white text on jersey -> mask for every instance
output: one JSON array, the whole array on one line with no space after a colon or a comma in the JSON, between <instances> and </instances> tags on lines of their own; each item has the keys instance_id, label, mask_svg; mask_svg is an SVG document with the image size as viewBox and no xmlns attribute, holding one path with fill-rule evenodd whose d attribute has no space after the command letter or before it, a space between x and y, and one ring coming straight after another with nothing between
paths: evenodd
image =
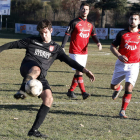
<instances>
[{"instance_id":1,"label":"white text on jersey","mask_svg":"<svg viewBox=\"0 0 140 140\"><path fill-rule=\"evenodd\" d=\"M49 59L51 55L51 53L41 50L37 49L35 49L35 51L34 55L40 56L44 58Z\"/></svg>"}]
</instances>

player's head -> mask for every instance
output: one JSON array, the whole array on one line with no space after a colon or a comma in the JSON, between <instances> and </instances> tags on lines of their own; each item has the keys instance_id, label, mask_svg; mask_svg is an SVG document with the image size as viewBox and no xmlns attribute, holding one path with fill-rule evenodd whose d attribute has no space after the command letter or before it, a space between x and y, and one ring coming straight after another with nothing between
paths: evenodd
<instances>
[{"instance_id":1,"label":"player's head","mask_svg":"<svg viewBox=\"0 0 140 140\"><path fill-rule=\"evenodd\" d=\"M137 12L131 12L129 18L129 25L131 28L135 28L138 27L138 26L140 22L140 14Z\"/></svg>"},{"instance_id":2,"label":"player's head","mask_svg":"<svg viewBox=\"0 0 140 140\"><path fill-rule=\"evenodd\" d=\"M49 43L51 40L51 34L53 30L52 29L52 24L49 20L45 19L41 21L40 21L37 26L37 30L39 31L41 37L44 42Z\"/></svg>"},{"instance_id":3,"label":"player's head","mask_svg":"<svg viewBox=\"0 0 140 140\"><path fill-rule=\"evenodd\" d=\"M81 4L80 9L80 16L85 19L86 19L89 13L89 4L85 2Z\"/></svg>"}]
</instances>

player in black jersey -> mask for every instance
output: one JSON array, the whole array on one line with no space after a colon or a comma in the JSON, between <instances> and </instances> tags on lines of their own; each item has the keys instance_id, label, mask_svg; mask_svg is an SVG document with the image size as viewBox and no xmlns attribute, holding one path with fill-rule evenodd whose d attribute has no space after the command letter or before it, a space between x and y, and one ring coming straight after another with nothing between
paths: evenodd
<instances>
[{"instance_id":1,"label":"player in black jersey","mask_svg":"<svg viewBox=\"0 0 140 140\"><path fill-rule=\"evenodd\" d=\"M78 63L67 56L63 50L62 47L57 44L53 41L51 40L52 26L51 22L49 20L45 19L45 20L40 21L37 26L37 30L39 31L40 35L39 37L32 37L12 42L5 44L0 47L0 52L7 49L15 49L13 48L20 49L26 49L26 53L24 58L21 64L20 71L21 74L23 78L23 81L20 90L13 96L17 99L23 99L26 97L25 90L25 86L26 82L32 79L36 79L40 80L43 85L43 91L40 96L43 102L38 112L34 123L32 127L28 133L28 136L42 137L45 138L49 136L45 135L44 135L39 132L38 129L43 122L53 102L53 98L52 94L51 89L48 82L45 78L47 74L47 72L49 68L56 59L58 59L61 61L63 61L70 66L84 73L90 78L90 79L92 83L95 79L94 75L89 71Z\"/></svg>"}]
</instances>

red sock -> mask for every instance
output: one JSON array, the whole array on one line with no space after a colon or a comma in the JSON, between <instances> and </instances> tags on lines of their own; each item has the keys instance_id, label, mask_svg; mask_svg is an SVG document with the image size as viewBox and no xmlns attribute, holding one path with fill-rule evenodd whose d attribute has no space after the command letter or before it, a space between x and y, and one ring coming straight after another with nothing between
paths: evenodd
<instances>
[{"instance_id":1,"label":"red sock","mask_svg":"<svg viewBox=\"0 0 140 140\"><path fill-rule=\"evenodd\" d=\"M71 86L69 90L70 91L74 91L74 90L78 84L77 80L77 76L75 75L74 75Z\"/></svg>"},{"instance_id":2,"label":"red sock","mask_svg":"<svg viewBox=\"0 0 140 140\"><path fill-rule=\"evenodd\" d=\"M122 101L122 110L126 110L127 107L131 99L132 94L124 94Z\"/></svg>"},{"instance_id":3,"label":"red sock","mask_svg":"<svg viewBox=\"0 0 140 140\"><path fill-rule=\"evenodd\" d=\"M82 75L79 75L77 78L78 84L80 89L83 95L83 92L86 92L85 89L84 83Z\"/></svg>"},{"instance_id":4,"label":"red sock","mask_svg":"<svg viewBox=\"0 0 140 140\"><path fill-rule=\"evenodd\" d=\"M120 89L120 84L119 86L116 90L115 88L115 91L119 91Z\"/></svg>"}]
</instances>

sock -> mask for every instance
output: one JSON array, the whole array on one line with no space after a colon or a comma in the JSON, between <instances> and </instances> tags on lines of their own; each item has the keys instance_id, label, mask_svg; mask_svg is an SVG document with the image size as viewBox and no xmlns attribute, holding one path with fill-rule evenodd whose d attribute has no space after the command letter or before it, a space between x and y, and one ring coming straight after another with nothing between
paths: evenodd
<instances>
[{"instance_id":1,"label":"sock","mask_svg":"<svg viewBox=\"0 0 140 140\"><path fill-rule=\"evenodd\" d=\"M77 75L74 75L71 86L69 90L70 91L74 91L74 90L77 86L78 84L77 79Z\"/></svg>"},{"instance_id":2,"label":"sock","mask_svg":"<svg viewBox=\"0 0 140 140\"><path fill-rule=\"evenodd\" d=\"M85 90L85 88L82 75L78 75L77 79L79 87L83 95L83 92L87 92Z\"/></svg>"},{"instance_id":3,"label":"sock","mask_svg":"<svg viewBox=\"0 0 140 140\"><path fill-rule=\"evenodd\" d=\"M125 93L122 99L122 110L126 110L127 107L130 101L132 96L132 92L125 91Z\"/></svg>"},{"instance_id":4,"label":"sock","mask_svg":"<svg viewBox=\"0 0 140 140\"><path fill-rule=\"evenodd\" d=\"M38 129L43 122L46 116L49 111L50 108L49 107L44 105L45 104L42 104L38 112L34 123L31 130L33 130L33 131Z\"/></svg>"},{"instance_id":5,"label":"sock","mask_svg":"<svg viewBox=\"0 0 140 140\"><path fill-rule=\"evenodd\" d=\"M23 80L23 81L21 85L20 90L24 91L25 93L25 86L26 82L27 82L32 79L34 79L29 75L27 75Z\"/></svg>"},{"instance_id":6,"label":"sock","mask_svg":"<svg viewBox=\"0 0 140 140\"><path fill-rule=\"evenodd\" d=\"M115 88L115 91L119 91L120 89L120 84L119 86L116 90Z\"/></svg>"}]
</instances>

